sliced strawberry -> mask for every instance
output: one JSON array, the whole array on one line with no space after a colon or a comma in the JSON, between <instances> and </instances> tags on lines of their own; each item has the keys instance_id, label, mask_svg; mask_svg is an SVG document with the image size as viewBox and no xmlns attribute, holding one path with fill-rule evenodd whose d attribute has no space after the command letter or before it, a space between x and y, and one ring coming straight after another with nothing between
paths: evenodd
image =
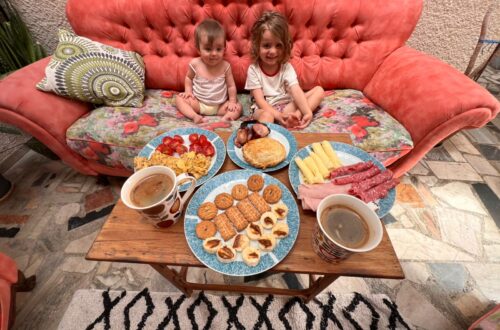
<instances>
[{"instance_id":1,"label":"sliced strawberry","mask_svg":"<svg viewBox=\"0 0 500 330\"><path fill-rule=\"evenodd\" d=\"M200 135L198 141L198 142L201 146L205 146L206 145L208 141L206 136L204 135Z\"/></svg>"},{"instance_id":2,"label":"sliced strawberry","mask_svg":"<svg viewBox=\"0 0 500 330\"><path fill-rule=\"evenodd\" d=\"M199 137L197 133L193 133L189 135L189 141L192 143L196 143L198 141Z\"/></svg>"},{"instance_id":3,"label":"sliced strawberry","mask_svg":"<svg viewBox=\"0 0 500 330\"><path fill-rule=\"evenodd\" d=\"M162 143L166 145L170 145L173 140L172 137L167 136L162 139Z\"/></svg>"},{"instance_id":4,"label":"sliced strawberry","mask_svg":"<svg viewBox=\"0 0 500 330\"><path fill-rule=\"evenodd\" d=\"M215 149L211 144L206 146L205 147L205 156L210 157L212 157L215 153Z\"/></svg>"},{"instance_id":5,"label":"sliced strawberry","mask_svg":"<svg viewBox=\"0 0 500 330\"><path fill-rule=\"evenodd\" d=\"M177 141L182 144L184 143L184 142L183 138L179 135L174 135L173 139Z\"/></svg>"}]
</instances>

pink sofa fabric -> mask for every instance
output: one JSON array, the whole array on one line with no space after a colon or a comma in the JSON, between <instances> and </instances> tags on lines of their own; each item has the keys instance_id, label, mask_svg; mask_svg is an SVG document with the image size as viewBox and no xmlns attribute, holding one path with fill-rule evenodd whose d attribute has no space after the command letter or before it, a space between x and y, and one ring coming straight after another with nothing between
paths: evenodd
<instances>
[{"instance_id":1,"label":"pink sofa fabric","mask_svg":"<svg viewBox=\"0 0 500 330\"><path fill-rule=\"evenodd\" d=\"M0 330L8 330L10 312L11 304L11 286L18 282L18 271L16 263L11 258L4 254L0 253Z\"/></svg>"},{"instance_id":2,"label":"pink sofa fabric","mask_svg":"<svg viewBox=\"0 0 500 330\"><path fill-rule=\"evenodd\" d=\"M294 43L292 63L305 90L319 84L327 90L348 88L360 90L372 101L387 111L407 128L415 142L415 148L391 167L399 177L418 162L432 146L460 129L482 126L497 115L500 106L487 91L444 63L403 45L414 29L422 10L422 0L374 0L262 1L258 2L213 0L201 2L165 0L109 0L105 1L83 0L68 0L66 10L69 22L77 34L120 48L139 52L143 56L146 66L146 88L182 90L187 63L197 54L192 41L195 25L207 17L212 17L222 22L227 32L227 45L226 58L231 64L238 88L242 90L251 59L249 55L251 26L261 13L267 10L279 10L288 18ZM0 82L0 120L17 126L31 134L49 147L69 165L85 174L129 175L128 171L105 166L77 154L65 144L65 132L70 125L92 108L87 105L35 90L35 85L43 76L43 70L48 61L44 59L9 76Z\"/></svg>"},{"instance_id":3,"label":"pink sofa fabric","mask_svg":"<svg viewBox=\"0 0 500 330\"><path fill-rule=\"evenodd\" d=\"M367 97L387 111L407 129L411 134L414 145L411 157L406 157L398 161L392 169L397 177L415 166L415 159L420 159L439 142L461 129L478 127L482 126L495 117L500 108L499 103L493 95L473 81L442 61L405 46L392 53L383 63L363 91Z\"/></svg>"}]
</instances>

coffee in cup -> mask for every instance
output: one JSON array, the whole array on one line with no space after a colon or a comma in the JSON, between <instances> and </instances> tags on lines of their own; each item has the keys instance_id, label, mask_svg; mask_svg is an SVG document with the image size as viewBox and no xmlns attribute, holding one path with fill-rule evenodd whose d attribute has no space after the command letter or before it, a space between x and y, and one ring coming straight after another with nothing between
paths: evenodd
<instances>
[{"instance_id":1,"label":"coffee in cup","mask_svg":"<svg viewBox=\"0 0 500 330\"><path fill-rule=\"evenodd\" d=\"M352 196L343 194L336 194L328 196L321 201L318 207L317 214L317 221L313 235L313 248L318 255L327 261L334 261L345 258L355 252L366 252L372 250L379 244L382 238L382 224L376 213L364 202Z\"/></svg>"},{"instance_id":2,"label":"coffee in cup","mask_svg":"<svg viewBox=\"0 0 500 330\"><path fill-rule=\"evenodd\" d=\"M160 228L166 228L176 223L182 213L185 203L194 191L196 184L196 179L185 173L176 176L174 171L168 167L164 166L151 166L153 167L144 168L136 172L126 180L121 191L121 198L126 206L137 211L143 215L143 218ZM189 188L181 198L179 186L186 181L192 182Z\"/></svg>"}]
</instances>

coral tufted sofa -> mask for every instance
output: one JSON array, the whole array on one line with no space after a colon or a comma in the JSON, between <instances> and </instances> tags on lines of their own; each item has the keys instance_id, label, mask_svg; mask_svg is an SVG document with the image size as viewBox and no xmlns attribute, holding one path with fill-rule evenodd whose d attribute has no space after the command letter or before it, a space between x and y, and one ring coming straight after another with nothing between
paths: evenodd
<instances>
[{"instance_id":1,"label":"coral tufted sofa","mask_svg":"<svg viewBox=\"0 0 500 330\"><path fill-rule=\"evenodd\" d=\"M263 11L278 10L287 16L294 43L291 62L298 74L301 85L305 90L319 84L327 91L325 100L307 131L320 132L349 132L355 144L369 152L386 164L399 176L409 170L436 144L461 129L480 127L495 117L500 108L496 99L484 89L450 66L405 45L419 18L422 8L422 0L378 0L256 1L110 0L106 1L68 0L66 10L68 19L76 34L119 48L136 51L143 56L146 68L146 99L143 108L119 108L103 107L95 109L90 105L36 90L35 86L43 77L48 58L17 71L0 82L0 120L20 127L49 147L69 165L84 174L129 175L132 158L152 137L171 128L194 125L176 111L173 101L176 92L182 90L188 62L196 55L193 39L194 26L208 16L219 20L226 29L227 37L226 59L231 63L238 89L242 92L249 64L250 28ZM248 95L243 93L239 97L246 110L249 105Z\"/></svg>"}]
</instances>

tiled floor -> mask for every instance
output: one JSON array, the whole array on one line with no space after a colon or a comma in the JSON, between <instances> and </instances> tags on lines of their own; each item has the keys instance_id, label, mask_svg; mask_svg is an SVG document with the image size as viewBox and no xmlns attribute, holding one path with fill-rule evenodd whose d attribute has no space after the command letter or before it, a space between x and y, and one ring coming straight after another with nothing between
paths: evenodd
<instances>
[{"instance_id":1,"label":"tiled floor","mask_svg":"<svg viewBox=\"0 0 500 330\"><path fill-rule=\"evenodd\" d=\"M466 327L500 300L500 131L500 117L483 128L459 133L436 148L408 174L397 188L397 201L390 214L383 219L406 275L406 280L387 280L343 277L334 282L329 289L335 292L385 293L393 299L410 322L422 329L461 329ZM93 177L80 175L58 161L52 161L30 150L26 155L3 174L16 184L16 190L10 198L0 204L0 251L12 256L26 275L37 274L37 287L31 292L18 294L16 329L55 329L75 291L80 288L118 289L139 290L147 286L153 291L173 292L178 291L151 268L143 265L86 261L84 257L116 200L123 178L110 178L99 181ZM252 283L259 284L269 283L279 286L308 284L305 277L282 276L278 274ZM188 274L193 280L232 283L243 280L196 269Z\"/></svg>"}]
</instances>

